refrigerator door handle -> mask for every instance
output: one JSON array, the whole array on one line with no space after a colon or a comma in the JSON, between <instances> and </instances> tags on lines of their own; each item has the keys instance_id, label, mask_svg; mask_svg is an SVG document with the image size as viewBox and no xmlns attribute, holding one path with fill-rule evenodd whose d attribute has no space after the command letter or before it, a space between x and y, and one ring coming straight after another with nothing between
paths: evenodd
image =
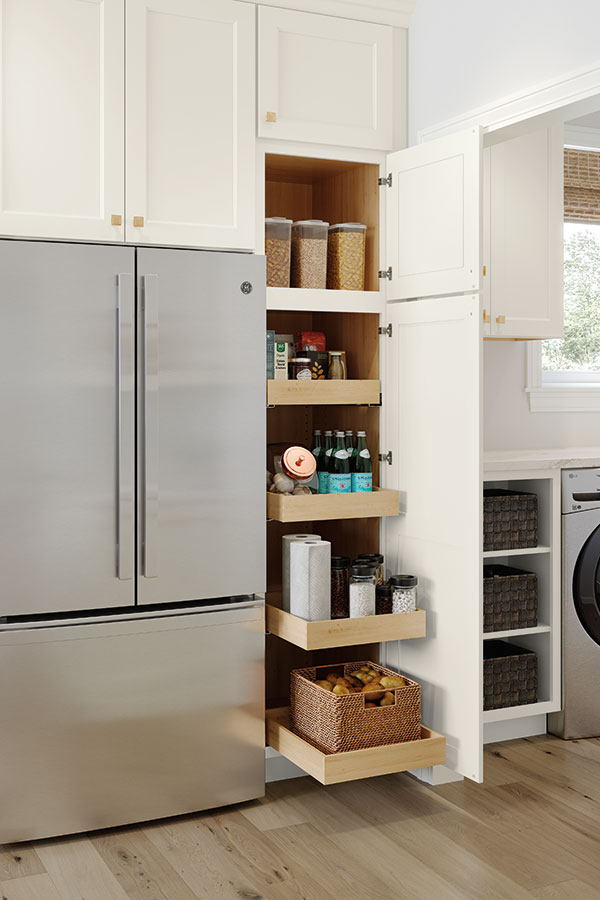
<instances>
[{"instance_id":1,"label":"refrigerator door handle","mask_svg":"<svg viewBox=\"0 0 600 900\"><path fill-rule=\"evenodd\" d=\"M146 274L143 278L143 379L143 522L142 545L142 575L147 578L157 577L158 475L158 275Z\"/></svg>"},{"instance_id":2,"label":"refrigerator door handle","mask_svg":"<svg viewBox=\"0 0 600 900\"><path fill-rule=\"evenodd\" d=\"M121 580L131 580L134 576L134 358L134 342L133 301L134 291L133 274L125 273L117 276L117 475L117 577Z\"/></svg>"}]
</instances>

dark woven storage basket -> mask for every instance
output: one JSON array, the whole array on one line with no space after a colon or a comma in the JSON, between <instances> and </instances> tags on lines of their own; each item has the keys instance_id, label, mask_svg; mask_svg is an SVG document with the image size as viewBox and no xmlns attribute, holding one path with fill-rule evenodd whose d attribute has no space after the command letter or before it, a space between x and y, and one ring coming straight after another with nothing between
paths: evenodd
<instances>
[{"instance_id":1,"label":"dark woven storage basket","mask_svg":"<svg viewBox=\"0 0 600 900\"><path fill-rule=\"evenodd\" d=\"M366 664L382 674L395 676L399 673L367 661L292 670L290 678L290 719L293 731L323 752L334 753L416 740L420 739L421 689L419 684L402 675L408 683L405 687L388 689L397 697L393 706L366 709L365 704L369 699L365 693L337 695L318 686L314 682L323 678L330 672L337 672L341 675L347 675Z\"/></svg>"},{"instance_id":2,"label":"dark woven storage basket","mask_svg":"<svg viewBox=\"0 0 600 900\"><path fill-rule=\"evenodd\" d=\"M538 618L538 594L536 574L504 565L486 565L483 569L483 632L490 632L521 628L536 627Z\"/></svg>"},{"instance_id":3,"label":"dark woven storage basket","mask_svg":"<svg viewBox=\"0 0 600 900\"><path fill-rule=\"evenodd\" d=\"M538 665L536 653L500 640L484 640L484 671L483 706L484 710L503 708L538 702Z\"/></svg>"},{"instance_id":4,"label":"dark woven storage basket","mask_svg":"<svg viewBox=\"0 0 600 900\"><path fill-rule=\"evenodd\" d=\"M483 549L487 551L536 547L538 543L538 513L537 496L534 494L494 488L484 490L483 511L484 532Z\"/></svg>"}]
</instances>

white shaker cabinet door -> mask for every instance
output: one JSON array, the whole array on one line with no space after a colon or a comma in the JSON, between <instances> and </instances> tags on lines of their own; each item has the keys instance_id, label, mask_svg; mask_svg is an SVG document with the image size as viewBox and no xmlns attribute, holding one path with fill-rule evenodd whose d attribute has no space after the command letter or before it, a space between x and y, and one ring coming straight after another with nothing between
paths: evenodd
<instances>
[{"instance_id":1,"label":"white shaker cabinet door","mask_svg":"<svg viewBox=\"0 0 600 900\"><path fill-rule=\"evenodd\" d=\"M399 300L480 291L482 164L482 129L473 128L392 153L387 156L388 176L391 181L386 198L386 233L387 249L385 265L389 272L388 300Z\"/></svg>"},{"instance_id":2,"label":"white shaker cabinet door","mask_svg":"<svg viewBox=\"0 0 600 900\"><path fill-rule=\"evenodd\" d=\"M252 4L230 0L127 0L126 89L127 152L126 175L127 240L132 242L215 248L252 249L254 245L254 197L255 13Z\"/></svg>"},{"instance_id":3,"label":"white shaker cabinet door","mask_svg":"<svg viewBox=\"0 0 600 900\"><path fill-rule=\"evenodd\" d=\"M262 137L387 150L392 147L393 83L392 58L392 27L271 7L259 7L259 37L258 134Z\"/></svg>"},{"instance_id":4,"label":"white shaker cabinet door","mask_svg":"<svg viewBox=\"0 0 600 900\"><path fill-rule=\"evenodd\" d=\"M64 239L110 241L123 241L124 228L115 223L124 211L123 91L124 71L123 25L123 0L0 0L0 100L0 234Z\"/></svg>"},{"instance_id":5,"label":"white shaker cabinet door","mask_svg":"<svg viewBox=\"0 0 600 900\"><path fill-rule=\"evenodd\" d=\"M491 146L485 161L489 171L489 209L485 219L488 230L491 322L492 335L503 338L561 338L563 333L563 167L564 137L562 125L537 130Z\"/></svg>"}]
</instances>

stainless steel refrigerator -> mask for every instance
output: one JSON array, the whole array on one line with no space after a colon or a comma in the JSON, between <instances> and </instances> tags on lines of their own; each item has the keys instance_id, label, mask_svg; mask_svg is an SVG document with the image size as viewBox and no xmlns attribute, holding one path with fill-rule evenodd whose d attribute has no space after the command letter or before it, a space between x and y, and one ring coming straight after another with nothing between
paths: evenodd
<instances>
[{"instance_id":1,"label":"stainless steel refrigerator","mask_svg":"<svg viewBox=\"0 0 600 900\"><path fill-rule=\"evenodd\" d=\"M264 608L253 596L265 588L264 432L265 428L264 355L265 301L264 259L247 254L0 240L0 424L0 843L92 829L213 807L260 796L264 789Z\"/></svg>"}]
</instances>

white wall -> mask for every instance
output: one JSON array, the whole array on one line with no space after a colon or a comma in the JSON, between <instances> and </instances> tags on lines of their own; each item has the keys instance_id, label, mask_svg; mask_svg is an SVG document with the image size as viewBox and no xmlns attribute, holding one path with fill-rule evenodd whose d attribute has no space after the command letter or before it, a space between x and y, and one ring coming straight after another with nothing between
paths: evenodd
<instances>
[{"instance_id":1,"label":"white wall","mask_svg":"<svg viewBox=\"0 0 600 900\"><path fill-rule=\"evenodd\" d=\"M486 449L533 449L600 446L600 417L598 413L530 412L527 394L524 390L526 342L484 342L484 445Z\"/></svg>"},{"instance_id":2,"label":"white wall","mask_svg":"<svg viewBox=\"0 0 600 900\"><path fill-rule=\"evenodd\" d=\"M547 81L600 62L600 3L596 0L502 0L418 0L409 26L409 143L414 144L419 130Z\"/></svg>"}]
</instances>

